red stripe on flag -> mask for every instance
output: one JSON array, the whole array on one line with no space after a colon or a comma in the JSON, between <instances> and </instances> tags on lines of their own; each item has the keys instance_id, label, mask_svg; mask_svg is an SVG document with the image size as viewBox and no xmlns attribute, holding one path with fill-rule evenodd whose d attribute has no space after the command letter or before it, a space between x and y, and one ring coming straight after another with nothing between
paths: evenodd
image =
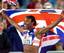
<instances>
[{"instance_id":1,"label":"red stripe on flag","mask_svg":"<svg viewBox=\"0 0 64 53\"><path fill-rule=\"evenodd\" d=\"M17 23L18 23L24 20L25 16L32 15L34 16L36 20L46 20L47 25L51 24L52 23L58 19L59 15L55 14L42 13L40 14L24 14L13 17L13 20Z\"/></svg>"},{"instance_id":2,"label":"red stripe on flag","mask_svg":"<svg viewBox=\"0 0 64 53\"><path fill-rule=\"evenodd\" d=\"M57 39L61 38L57 35L55 36L51 35L48 37L42 37L42 40L40 41L45 41Z\"/></svg>"},{"instance_id":3,"label":"red stripe on flag","mask_svg":"<svg viewBox=\"0 0 64 53\"><path fill-rule=\"evenodd\" d=\"M57 26L64 30L64 26L59 25Z\"/></svg>"}]
</instances>

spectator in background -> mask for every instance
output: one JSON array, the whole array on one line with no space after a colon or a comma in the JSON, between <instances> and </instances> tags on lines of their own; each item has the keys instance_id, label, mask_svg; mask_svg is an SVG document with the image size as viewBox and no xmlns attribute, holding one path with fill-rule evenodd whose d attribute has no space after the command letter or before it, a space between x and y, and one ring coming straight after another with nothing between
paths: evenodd
<instances>
[{"instance_id":1,"label":"spectator in background","mask_svg":"<svg viewBox=\"0 0 64 53\"><path fill-rule=\"evenodd\" d=\"M27 6L28 9L35 9L35 5L37 1L38 0L32 0Z\"/></svg>"},{"instance_id":2,"label":"spectator in background","mask_svg":"<svg viewBox=\"0 0 64 53\"><path fill-rule=\"evenodd\" d=\"M42 9L43 8L44 0L43 1L41 0L34 0L36 1L32 0L33 1L29 3L27 7L29 9Z\"/></svg>"},{"instance_id":3,"label":"spectator in background","mask_svg":"<svg viewBox=\"0 0 64 53\"><path fill-rule=\"evenodd\" d=\"M43 9L43 4L42 0L38 0L36 4L35 5L35 9Z\"/></svg>"},{"instance_id":4,"label":"spectator in background","mask_svg":"<svg viewBox=\"0 0 64 53\"><path fill-rule=\"evenodd\" d=\"M47 0L34 0L36 1L32 1L27 7L29 9L52 9L53 7L52 3L51 3Z\"/></svg>"},{"instance_id":5,"label":"spectator in background","mask_svg":"<svg viewBox=\"0 0 64 53\"><path fill-rule=\"evenodd\" d=\"M13 10L17 9L17 7L16 3L9 3L8 5L8 9L13 9Z\"/></svg>"},{"instance_id":6,"label":"spectator in background","mask_svg":"<svg viewBox=\"0 0 64 53\"><path fill-rule=\"evenodd\" d=\"M10 48L10 52L19 52L23 53L24 51L22 41L18 33L16 28L14 26L10 25L7 30L8 38L9 38L11 47Z\"/></svg>"},{"instance_id":7,"label":"spectator in background","mask_svg":"<svg viewBox=\"0 0 64 53\"><path fill-rule=\"evenodd\" d=\"M57 0L57 3L55 8L58 9L64 9L64 0Z\"/></svg>"},{"instance_id":8,"label":"spectator in background","mask_svg":"<svg viewBox=\"0 0 64 53\"><path fill-rule=\"evenodd\" d=\"M44 3L43 8L46 9L53 9L53 7L52 3L51 3L48 1Z\"/></svg>"},{"instance_id":9,"label":"spectator in background","mask_svg":"<svg viewBox=\"0 0 64 53\"><path fill-rule=\"evenodd\" d=\"M51 3L47 0L38 0L36 4L35 5L35 9L53 9L53 7L52 3Z\"/></svg>"},{"instance_id":10,"label":"spectator in background","mask_svg":"<svg viewBox=\"0 0 64 53\"><path fill-rule=\"evenodd\" d=\"M15 27L11 25L5 30L4 35L0 35L0 37L1 39L0 39L0 47L2 47L0 48L0 51L2 53L4 52L4 53L7 53L8 50L9 52L21 52L22 53L23 52L23 44L22 44L22 41L21 38L20 38L16 28ZM8 42L7 38L9 39L9 43ZM1 32L1 27L0 27L0 32ZM9 43L10 43L10 47L9 47ZM4 18L7 16L4 16ZM1 22L0 23L1 24ZM6 33L8 33L6 34ZM3 41L1 42L1 41ZM1 15L2 16L2 15ZM4 24L3 24L4 25ZM0 25L1 26L1 25ZM3 37L3 38L2 38ZM2 48L2 49L1 49Z\"/></svg>"},{"instance_id":11,"label":"spectator in background","mask_svg":"<svg viewBox=\"0 0 64 53\"><path fill-rule=\"evenodd\" d=\"M2 7L3 9L7 9L8 8L8 4L5 0L5 2L2 2Z\"/></svg>"},{"instance_id":12,"label":"spectator in background","mask_svg":"<svg viewBox=\"0 0 64 53\"><path fill-rule=\"evenodd\" d=\"M10 51L10 43L8 37L8 35L4 27L5 27L5 25L3 21L4 21L1 15L0 16L0 53L9 53Z\"/></svg>"},{"instance_id":13,"label":"spectator in background","mask_svg":"<svg viewBox=\"0 0 64 53\"><path fill-rule=\"evenodd\" d=\"M10 0L3 0L2 3L2 5L4 9L8 9L9 8L9 4L10 5L14 6L14 4L16 8L19 8L19 4L18 1L14 0L16 1Z\"/></svg>"}]
</instances>

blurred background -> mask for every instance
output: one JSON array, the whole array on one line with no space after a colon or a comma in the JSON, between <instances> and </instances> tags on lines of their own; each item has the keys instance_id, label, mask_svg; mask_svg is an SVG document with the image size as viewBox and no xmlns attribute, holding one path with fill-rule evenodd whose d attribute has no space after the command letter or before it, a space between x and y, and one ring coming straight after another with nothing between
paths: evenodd
<instances>
[{"instance_id":1,"label":"blurred background","mask_svg":"<svg viewBox=\"0 0 64 53\"><path fill-rule=\"evenodd\" d=\"M3 7L5 8L9 8L9 6L15 6L16 8L27 9L47 9L45 8L50 9L52 8L57 9L64 9L64 0L0 0L0 3L3 2ZM4 5L5 5L5 6L4 7Z\"/></svg>"}]
</instances>

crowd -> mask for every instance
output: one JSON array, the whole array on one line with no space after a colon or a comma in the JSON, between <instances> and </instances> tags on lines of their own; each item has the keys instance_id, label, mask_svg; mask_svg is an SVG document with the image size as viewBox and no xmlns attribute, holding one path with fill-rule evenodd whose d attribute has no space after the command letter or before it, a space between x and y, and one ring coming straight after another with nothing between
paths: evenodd
<instances>
[{"instance_id":1,"label":"crowd","mask_svg":"<svg viewBox=\"0 0 64 53\"><path fill-rule=\"evenodd\" d=\"M8 2L5 0L3 2L3 6L5 8L9 8L8 7L9 4L10 6L14 5L18 8L25 9L47 9L45 8L50 9L64 9L64 0L53 0L55 1L51 0L24 0L26 1L22 0L17 0L14 2ZM7 6L4 6L4 5L8 5Z\"/></svg>"},{"instance_id":2,"label":"crowd","mask_svg":"<svg viewBox=\"0 0 64 53\"><path fill-rule=\"evenodd\" d=\"M24 18L24 23L21 27L16 24L15 22L10 19L9 18L3 11L1 14L0 12L0 39L1 37L0 42L0 53L7 53L11 51L12 52L19 52L17 51L24 53L22 52L27 53L38 53L38 51L39 47L35 47L32 45L26 45L26 43L24 43L24 46L22 42L23 40L22 41L19 35L19 34L24 35L28 33L28 34L32 36L32 39L36 36L39 40L41 37L37 35L42 35L38 32L41 31L43 31L41 32L45 34L48 30L49 32L49 28L50 29L57 25L60 21L64 19L63 13L61 17L62 18L60 18L52 24L46 27L47 28L39 29L39 31L34 32L34 29L37 24L35 18L32 16L26 16L25 20ZM64 9L64 0L14 0L16 1L12 0L10 0L15 2L9 2L8 0L4 0L0 2L0 9L4 8L5 9L15 9L13 10L18 9ZM57 43L59 44L47 47L42 48L41 53L45 53L50 50L63 50L63 46L62 43ZM22 33L19 33L20 32Z\"/></svg>"}]
</instances>

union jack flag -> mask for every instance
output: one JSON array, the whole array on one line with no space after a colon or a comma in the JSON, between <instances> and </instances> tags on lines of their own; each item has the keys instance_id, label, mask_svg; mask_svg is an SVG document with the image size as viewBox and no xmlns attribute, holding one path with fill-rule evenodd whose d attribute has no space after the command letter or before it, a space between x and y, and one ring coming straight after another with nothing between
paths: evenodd
<instances>
[{"instance_id":1,"label":"union jack flag","mask_svg":"<svg viewBox=\"0 0 64 53\"><path fill-rule=\"evenodd\" d=\"M22 9L22 10L21 9L11 10L10 9L5 11L5 12L10 18L13 19L13 21L15 21L18 25L22 25L23 24L24 17L28 15L33 15L35 17L36 21L37 21L38 25L36 26L36 28L42 28L47 26L55 21L60 17L60 14L61 14L62 10L58 10L58 9ZM60 36L60 40L61 40L61 42L64 42L63 40L64 40L64 20L61 21L56 27L53 28L53 32L56 33L55 36L53 36L53 34L51 35L51 37L48 36L43 38L42 40L46 39L46 41L42 42L42 45L41 46L44 47L44 46L50 46L50 45L53 45L56 44L59 40L58 36ZM47 42L46 41L50 41L49 44L46 44ZM38 42L39 40L37 41L35 40L35 42L38 42L38 44L37 45L39 45L39 42ZM53 43L51 43L51 38L52 38ZM34 46L36 43L34 43ZM54 37L56 37L56 38L54 38ZM57 42L56 40L58 40ZM48 39L48 38L50 38ZM55 39L57 39L55 40ZM53 37L53 38L52 37ZM55 41L54 40L55 40ZM44 44L43 43L44 43Z\"/></svg>"}]
</instances>

